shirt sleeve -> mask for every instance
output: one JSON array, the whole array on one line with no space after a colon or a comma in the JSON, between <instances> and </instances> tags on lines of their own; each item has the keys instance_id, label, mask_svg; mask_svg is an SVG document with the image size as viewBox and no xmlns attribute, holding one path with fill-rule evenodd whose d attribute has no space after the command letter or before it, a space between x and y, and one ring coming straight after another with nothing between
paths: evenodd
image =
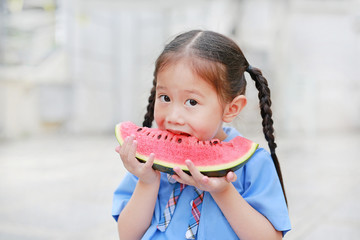
<instances>
[{"instance_id":1,"label":"shirt sleeve","mask_svg":"<svg viewBox=\"0 0 360 240\"><path fill-rule=\"evenodd\" d=\"M112 215L115 220L117 221L120 213L126 205L131 197L134 190L136 186L138 180L137 177L132 174L128 173L127 173L122 181L115 191L113 197Z\"/></svg>"},{"instance_id":2,"label":"shirt sleeve","mask_svg":"<svg viewBox=\"0 0 360 240\"><path fill-rule=\"evenodd\" d=\"M247 202L255 209L267 218L278 231L282 231L283 235L291 229L290 221L287 207L280 183L277 173L270 154L262 148L259 148L250 160L244 167L240 177L242 183L240 193Z\"/></svg>"}]
</instances>

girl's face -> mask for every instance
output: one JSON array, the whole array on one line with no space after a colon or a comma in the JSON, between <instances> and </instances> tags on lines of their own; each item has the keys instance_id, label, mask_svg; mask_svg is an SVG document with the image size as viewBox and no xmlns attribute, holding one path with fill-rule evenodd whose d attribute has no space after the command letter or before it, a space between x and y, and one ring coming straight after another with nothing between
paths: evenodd
<instances>
[{"instance_id":1,"label":"girl's face","mask_svg":"<svg viewBox=\"0 0 360 240\"><path fill-rule=\"evenodd\" d=\"M215 138L223 140L227 137L222 128L224 108L226 106L220 102L217 92L210 84L192 72L191 68L183 60L177 63L166 67L157 74L156 96L154 114L155 121L159 129L169 131L178 134L190 135L202 140L209 140Z\"/></svg>"}]
</instances>

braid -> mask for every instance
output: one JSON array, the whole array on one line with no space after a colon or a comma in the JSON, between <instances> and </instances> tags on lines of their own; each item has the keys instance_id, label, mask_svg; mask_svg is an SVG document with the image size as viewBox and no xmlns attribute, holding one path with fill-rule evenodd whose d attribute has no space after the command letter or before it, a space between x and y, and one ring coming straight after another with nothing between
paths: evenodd
<instances>
[{"instance_id":1,"label":"braid","mask_svg":"<svg viewBox=\"0 0 360 240\"><path fill-rule=\"evenodd\" d=\"M150 128L154 119L154 110L156 94L156 79L154 78L153 82L153 86L151 90L150 95L148 99L147 113L145 114L143 123L143 127L148 127Z\"/></svg>"},{"instance_id":2,"label":"braid","mask_svg":"<svg viewBox=\"0 0 360 240\"><path fill-rule=\"evenodd\" d=\"M271 104L272 104L270 97L270 91L267 80L264 78L260 69L249 66L246 70L250 75L253 80L255 81L255 85L259 92L258 96L260 104L260 111L263 122L262 120L263 131L265 138L268 143L269 148L281 185L284 195L287 204L287 200L284 187L280 166L275 150L277 146L275 142L273 123L272 116Z\"/></svg>"}]
</instances>

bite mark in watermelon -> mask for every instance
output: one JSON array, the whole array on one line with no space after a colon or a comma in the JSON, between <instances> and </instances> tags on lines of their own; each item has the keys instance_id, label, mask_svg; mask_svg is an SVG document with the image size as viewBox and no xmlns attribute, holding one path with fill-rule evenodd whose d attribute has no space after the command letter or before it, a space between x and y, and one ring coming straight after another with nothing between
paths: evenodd
<instances>
[{"instance_id":1,"label":"bite mark in watermelon","mask_svg":"<svg viewBox=\"0 0 360 240\"><path fill-rule=\"evenodd\" d=\"M190 159L202 174L212 177L219 177L224 176L230 171L235 171L244 165L254 153L259 145L245 138L238 136L228 142L223 142L217 139L213 139L209 141L200 141L194 137L174 134L170 132L152 128L140 127L131 122L123 122L116 125L115 130L116 137L120 145L122 145L127 136L134 135L138 143L137 148L136 157L139 161L146 162L151 153L155 153L155 158L153 168L163 172L174 174L173 168L177 166L187 173L190 173L184 161Z\"/></svg>"}]
</instances>

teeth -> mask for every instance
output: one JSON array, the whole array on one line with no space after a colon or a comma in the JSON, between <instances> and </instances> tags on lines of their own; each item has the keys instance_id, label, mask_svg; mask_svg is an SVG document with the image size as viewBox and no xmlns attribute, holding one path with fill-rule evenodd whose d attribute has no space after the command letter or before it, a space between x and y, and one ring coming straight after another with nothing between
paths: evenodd
<instances>
[{"instance_id":1,"label":"teeth","mask_svg":"<svg viewBox=\"0 0 360 240\"><path fill-rule=\"evenodd\" d=\"M188 136L190 136L190 134L183 132L177 131L167 130L170 132L177 135Z\"/></svg>"}]
</instances>

